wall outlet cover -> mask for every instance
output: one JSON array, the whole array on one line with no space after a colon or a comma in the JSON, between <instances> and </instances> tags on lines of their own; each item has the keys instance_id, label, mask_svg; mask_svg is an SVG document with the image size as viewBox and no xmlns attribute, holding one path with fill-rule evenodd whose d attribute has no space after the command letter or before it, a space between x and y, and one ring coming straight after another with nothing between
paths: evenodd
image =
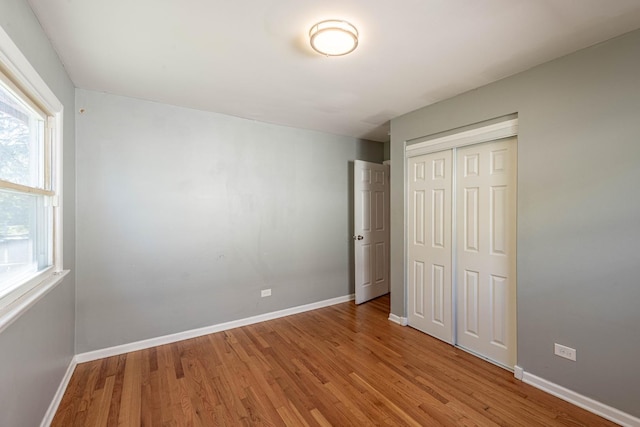
<instances>
[{"instance_id":1,"label":"wall outlet cover","mask_svg":"<svg viewBox=\"0 0 640 427\"><path fill-rule=\"evenodd\" d=\"M576 349L571 348L566 346L555 343L554 346L554 354L567 359L574 361L576 361Z\"/></svg>"}]
</instances>

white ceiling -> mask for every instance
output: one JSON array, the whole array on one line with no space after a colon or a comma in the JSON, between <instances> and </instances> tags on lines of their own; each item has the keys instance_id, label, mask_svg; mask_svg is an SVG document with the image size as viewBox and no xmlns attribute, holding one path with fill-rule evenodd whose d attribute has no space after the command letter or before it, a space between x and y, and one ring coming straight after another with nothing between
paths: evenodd
<instances>
[{"instance_id":1,"label":"white ceiling","mask_svg":"<svg viewBox=\"0 0 640 427\"><path fill-rule=\"evenodd\" d=\"M640 0L199 0L29 0L76 87L233 115L261 121L387 142L390 118L442 100L640 27ZM355 25L361 34L358 48L350 56L329 58L318 55L308 46L307 33L314 22L330 18L346 19Z\"/></svg>"}]
</instances>

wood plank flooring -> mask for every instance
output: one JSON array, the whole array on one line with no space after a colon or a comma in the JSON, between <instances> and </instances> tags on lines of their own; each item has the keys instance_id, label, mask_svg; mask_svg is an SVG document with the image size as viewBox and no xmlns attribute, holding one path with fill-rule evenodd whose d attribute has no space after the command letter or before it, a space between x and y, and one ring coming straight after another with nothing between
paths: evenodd
<instances>
[{"instance_id":1,"label":"wood plank flooring","mask_svg":"<svg viewBox=\"0 0 640 427\"><path fill-rule=\"evenodd\" d=\"M58 426L356 426L378 425L402 426L610 426L614 424L514 379L513 374L408 327L402 327L388 321L389 300L387 296L357 307L351 302L210 335L78 365L52 424Z\"/></svg>"}]
</instances>

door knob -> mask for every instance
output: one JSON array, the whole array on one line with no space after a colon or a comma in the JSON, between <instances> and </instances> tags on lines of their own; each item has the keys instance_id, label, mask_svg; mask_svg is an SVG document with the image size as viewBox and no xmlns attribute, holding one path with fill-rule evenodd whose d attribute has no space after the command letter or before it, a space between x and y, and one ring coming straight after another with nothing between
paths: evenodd
<instances>
[{"instance_id":1,"label":"door knob","mask_svg":"<svg viewBox=\"0 0 640 427\"><path fill-rule=\"evenodd\" d=\"M354 240L362 240L365 238L361 235L357 235L352 236Z\"/></svg>"}]
</instances>

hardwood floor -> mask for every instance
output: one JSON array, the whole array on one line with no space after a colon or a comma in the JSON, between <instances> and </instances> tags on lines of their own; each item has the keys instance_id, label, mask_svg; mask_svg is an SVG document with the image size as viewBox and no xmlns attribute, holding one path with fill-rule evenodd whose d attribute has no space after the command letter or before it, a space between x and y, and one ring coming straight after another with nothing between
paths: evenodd
<instances>
[{"instance_id":1,"label":"hardwood floor","mask_svg":"<svg viewBox=\"0 0 640 427\"><path fill-rule=\"evenodd\" d=\"M610 426L614 424L514 379L513 374L408 327L402 327L388 321L389 300L386 296L360 306L351 302L210 335L78 365L52 424L56 426L237 426L241 425L292 426L363 426L367 425L412 426Z\"/></svg>"}]
</instances>

